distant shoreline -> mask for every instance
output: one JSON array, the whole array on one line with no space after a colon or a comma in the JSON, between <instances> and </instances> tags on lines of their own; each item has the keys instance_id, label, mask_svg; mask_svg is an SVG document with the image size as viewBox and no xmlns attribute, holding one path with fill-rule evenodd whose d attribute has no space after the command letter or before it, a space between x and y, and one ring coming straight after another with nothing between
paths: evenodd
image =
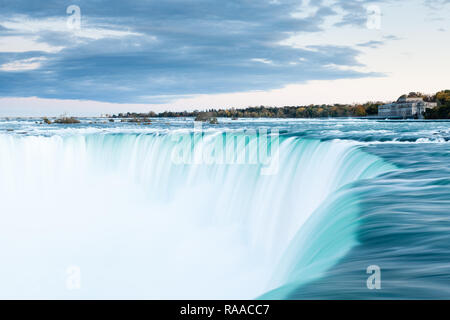
<instances>
[{"instance_id":1,"label":"distant shoreline","mask_svg":"<svg viewBox=\"0 0 450 320\"><path fill-rule=\"evenodd\" d=\"M242 117L235 120L282 120L329 120L370 120L375 121L398 122L450 122L450 119L399 119L389 119L381 117L334 117L296 118L278 118L260 117L254 118ZM106 121L110 119L115 120L114 122L107 121L113 123L121 123L121 120L128 120L133 118L123 118L99 116L80 116L73 118L85 121L96 119ZM0 120L32 120L36 121L38 120L42 121L45 117L46 118L53 120L60 118L58 117L26 116L10 116L8 117L0 117ZM164 119L182 119L195 121L195 117L152 117L147 119L151 120ZM227 117L217 117L217 119L222 120L224 119L231 120L231 118ZM52 123L55 124L79 124L77 123ZM124 121L122 123L132 123L135 121Z\"/></svg>"},{"instance_id":2,"label":"distant shoreline","mask_svg":"<svg viewBox=\"0 0 450 320\"><path fill-rule=\"evenodd\" d=\"M130 119L130 122L145 122L145 119L160 118L193 118L199 121L209 121L214 123L218 118L243 119L338 119L346 118L357 119L383 120L385 119L398 120L423 118L429 120L439 120L450 119L450 90L442 90L433 95L425 95L419 92L411 92L407 95L402 95L397 101L403 98L419 98L425 102L430 103L435 103L435 107L426 109L419 115L413 113L411 117L404 118L383 115L379 116L379 107L391 102L371 101L361 104L328 104L300 106L285 106L281 107L263 106L240 108L236 108L232 107L219 109L211 108L205 110L183 111L165 111L157 113L153 111L145 112L126 112L115 114L103 114L99 117L91 116L79 116L71 117L65 114L58 117L48 117L47 115L27 117L28 116L4 116L0 118L20 118L41 119L48 118L55 119L86 118Z\"/></svg>"}]
</instances>

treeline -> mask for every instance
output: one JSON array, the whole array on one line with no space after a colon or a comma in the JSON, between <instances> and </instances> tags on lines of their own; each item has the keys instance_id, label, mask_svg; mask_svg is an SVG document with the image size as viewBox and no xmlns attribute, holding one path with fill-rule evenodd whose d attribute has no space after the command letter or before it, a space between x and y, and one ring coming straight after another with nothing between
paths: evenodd
<instances>
[{"instance_id":1,"label":"treeline","mask_svg":"<svg viewBox=\"0 0 450 320\"><path fill-rule=\"evenodd\" d=\"M340 117L361 117L374 115L378 115L378 106L384 104L381 102L369 102L361 105L344 105L340 104L328 105L290 106L280 107L268 107L264 106L254 107L250 107L239 109L234 108L224 109L210 109L206 111L209 117L246 118L317 118ZM112 117L117 118L141 118L164 117L194 117L196 118L205 113L205 111L189 111L175 112L169 111L158 113L153 112L143 113L120 113Z\"/></svg>"},{"instance_id":2,"label":"treeline","mask_svg":"<svg viewBox=\"0 0 450 320\"><path fill-rule=\"evenodd\" d=\"M241 108L214 109L214 108L204 111L182 111L180 112L168 111L157 113L151 111L147 113L120 113L112 118L128 118L137 119L142 118L169 117L193 117L205 121L201 118L210 119L224 117L235 119L240 118L317 118L340 117L359 117L374 116L378 115L378 107L386 103L378 101L352 105L344 104L322 105L296 106L272 107L265 106ZM426 119L450 119L450 90L444 90L432 95L428 95L417 92L412 92L401 97L406 97L410 98L419 97L428 102L437 102L438 106L436 108L430 109L424 115Z\"/></svg>"},{"instance_id":3,"label":"treeline","mask_svg":"<svg viewBox=\"0 0 450 320\"><path fill-rule=\"evenodd\" d=\"M450 119L450 90L439 91L435 96L435 98L434 102L437 102L438 106L432 109L428 109L425 113L425 115L424 115L426 119Z\"/></svg>"}]
</instances>

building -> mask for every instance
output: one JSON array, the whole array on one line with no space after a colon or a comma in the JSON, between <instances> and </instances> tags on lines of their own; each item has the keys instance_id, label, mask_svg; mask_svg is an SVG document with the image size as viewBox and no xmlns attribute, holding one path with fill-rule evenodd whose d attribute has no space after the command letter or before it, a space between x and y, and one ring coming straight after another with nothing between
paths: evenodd
<instances>
[{"instance_id":1,"label":"building","mask_svg":"<svg viewBox=\"0 0 450 320\"><path fill-rule=\"evenodd\" d=\"M401 96L396 102L380 106L379 105L378 112L378 116L385 118L399 118L403 119L412 118L417 118L422 119L425 111L432 108L436 107L437 103L426 102L421 98L416 97L412 98L409 98L405 96Z\"/></svg>"}]
</instances>

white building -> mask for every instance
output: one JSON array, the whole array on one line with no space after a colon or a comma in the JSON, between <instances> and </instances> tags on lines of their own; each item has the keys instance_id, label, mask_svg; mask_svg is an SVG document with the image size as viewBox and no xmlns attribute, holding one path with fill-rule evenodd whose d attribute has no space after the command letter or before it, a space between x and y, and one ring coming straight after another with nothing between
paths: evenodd
<instances>
[{"instance_id":1,"label":"white building","mask_svg":"<svg viewBox=\"0 0 450 320\"><path fill-rule=\"evenodd\" d=\"M378 113L379 117L390 118L404 118L402 119L411 118L416 118L423 119L423 113L428 109L436 107L437 103L426 102L421 98L410 98L402 96L396 102L389 104L384 105L378 107Z\"/></svg>"}]
</instances>

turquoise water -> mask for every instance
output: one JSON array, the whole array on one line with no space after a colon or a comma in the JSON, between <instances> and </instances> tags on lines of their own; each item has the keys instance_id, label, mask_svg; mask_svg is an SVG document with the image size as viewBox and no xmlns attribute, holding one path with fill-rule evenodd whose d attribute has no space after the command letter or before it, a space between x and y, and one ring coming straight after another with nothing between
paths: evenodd
<instances>
[{"instance_id":1,"label":"turquoise water","mask_svg":"<svg viewBox=\"0 0 450 320\"><path fill-rule=\"evenodd\" d=\"M100 119L83 119L81 124L64 126L35 123L35 119L1 119L0 124L0 199L1 203L0 252L5 262L0 267L0 297L45 298L102 298L305 299L450 298L450 171L448 163L450 154L450 122L343 120L219 120L219 125L205 125L199 134L191 119L154 119L151 125L111 122ZM366 267L377 264L381 270L381 290L368 290ZM81 271L80 287L73 290L67 283L73 265Z\"/></svg>"}]
</instances>

